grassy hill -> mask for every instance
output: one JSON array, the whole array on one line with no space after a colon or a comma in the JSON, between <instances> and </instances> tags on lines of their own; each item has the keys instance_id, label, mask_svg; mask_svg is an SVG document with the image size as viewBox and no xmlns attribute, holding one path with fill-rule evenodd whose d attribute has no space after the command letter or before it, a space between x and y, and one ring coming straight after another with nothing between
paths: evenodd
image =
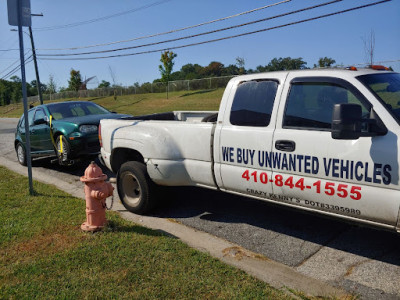
<instances>
[{"instance_id":1,"label":"grassy hill","mask_svg":"<svg viewBox=\"0 0 400 300\"><path fill-rule=\"evenodd\" d=\"M218 110L224 89L219 87L219 89L192 91L169 92L169 99L166 99L166 93L155 93L119 96L115 100L113 96L92 98L69 99L57 100L57 102L62 101L78 100L91 101L96 103L110 110L115 112L135 115L139 115L177 110ZM23 112L23 105L21 103L16 105L0 106L0 117L20 117ZM45 103L56 102L54 101L45 101ZM38 105L38 101L34 104Z\"/></svg>"}]
</instances>

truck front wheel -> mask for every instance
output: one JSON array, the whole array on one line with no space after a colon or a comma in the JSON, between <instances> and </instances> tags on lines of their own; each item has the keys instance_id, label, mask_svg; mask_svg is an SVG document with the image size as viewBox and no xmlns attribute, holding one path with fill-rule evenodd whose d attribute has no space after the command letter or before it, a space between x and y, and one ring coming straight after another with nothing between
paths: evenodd
<instances>
[{"instance_id":1,"label":"truck front wheel","mask_svg":"<svg viewBox=\"0 0 400 300\"><path fill-rule=\"evenodd\" d=\"M150 178L147 172L146 167L142 162L130 161L123 164L117 174L117 188L120 199L125 208L131 212L139 214L143 214L148 212L155 206L155 185Z\"/></svg>"}]
</instances>

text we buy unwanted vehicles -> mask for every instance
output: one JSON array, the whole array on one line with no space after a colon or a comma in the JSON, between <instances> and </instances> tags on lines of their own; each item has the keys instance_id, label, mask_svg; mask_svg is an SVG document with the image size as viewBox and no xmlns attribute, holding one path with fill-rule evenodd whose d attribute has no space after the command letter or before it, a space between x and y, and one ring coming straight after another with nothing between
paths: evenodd
<instances>
[{"instance_id":1,"label":"text we buy unwanted vehicles","mask_svg":"<svg viewBox=\"0 0 400 300\"><path fill-rule=\"evenodd\" d=\"M180 186L197 186L220 190L279 203L285 205L380 226L388 229L400 231L399 211L400 205L399 161L400 111L400 74L383 70L378 66L368 69L343 69L309 70L276 72L239 76L231 80L225 90L217 117L211 112L175 112L138 117L127 120L102 120L100 132L102 139L101 155L106 166L117 174L118 191L125 208L136 213L145 213L152 208L156 200L155 185Z\"/></svg>"}]
</instances>

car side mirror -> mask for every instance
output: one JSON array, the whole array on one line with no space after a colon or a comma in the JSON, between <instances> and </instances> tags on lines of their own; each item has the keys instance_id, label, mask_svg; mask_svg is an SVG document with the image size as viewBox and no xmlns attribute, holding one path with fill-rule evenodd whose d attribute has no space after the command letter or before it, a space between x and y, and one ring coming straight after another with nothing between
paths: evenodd
<instances>
[{"instance_id":1,"label":"car side mirror","mask_svg":"<svg viewBox=\"0 0 400 300\"><path fill-rule=\"evenodd\" d=\"M43 118L42 118L34 120L34 125L48 124L46 123L48 123L48 119L49 118L45 117Z\"/></svg>"},{"instance_id":2,"label":"car side mirror","mask_svg":"<svg viewBox=\"0 0 400 300\"><path fill-rule=\"evenodd\" d=\"M335 104L333 109L332 120L332 128L331 135L333 139L354 140L358 139L361 135L362 109L360 105L356 104L350 104Z\"/></svg>"}]
</instances>

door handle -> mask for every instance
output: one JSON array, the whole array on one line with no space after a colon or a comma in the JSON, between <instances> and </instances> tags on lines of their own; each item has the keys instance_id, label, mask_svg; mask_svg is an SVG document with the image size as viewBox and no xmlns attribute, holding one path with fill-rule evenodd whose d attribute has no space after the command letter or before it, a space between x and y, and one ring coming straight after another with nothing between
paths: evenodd
<instances>
[{"instance_id":1,"label":"door handle","mask_svg":"<svg viewBox=\"0 0 400 300\"><path fill-rule=\"evenodd\" d=\"M284 140L279 140L275 142L275 148L278 150L287 152L291 152L295 151L295 143L294 141Z\"/></svg>"}]
</instances>

